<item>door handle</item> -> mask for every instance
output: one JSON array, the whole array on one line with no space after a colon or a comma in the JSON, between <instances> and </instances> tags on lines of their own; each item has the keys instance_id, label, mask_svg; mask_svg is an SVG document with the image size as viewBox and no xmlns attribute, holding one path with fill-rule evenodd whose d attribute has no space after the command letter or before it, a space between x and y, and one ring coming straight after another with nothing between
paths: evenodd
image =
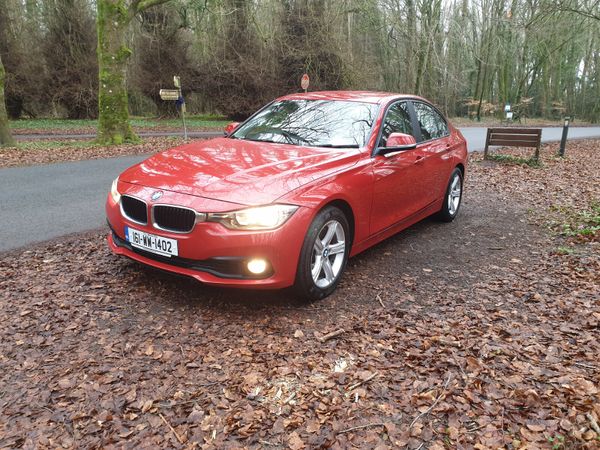
<instances>
[{"instance_id":1,"label":"door handle","mask_svg":"<svg viewBox=\"0 0 600 450\"><path fill-rule=\"evenodd\" d=\"M422 163L424 161L425 157L422 155L417 155L415 159L415 164Z\"/></svg>"}]
</instances>

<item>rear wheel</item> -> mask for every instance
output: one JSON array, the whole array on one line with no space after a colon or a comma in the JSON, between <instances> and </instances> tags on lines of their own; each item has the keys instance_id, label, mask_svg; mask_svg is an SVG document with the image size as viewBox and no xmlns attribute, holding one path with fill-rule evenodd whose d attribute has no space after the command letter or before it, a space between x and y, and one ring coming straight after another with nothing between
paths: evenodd
<instances>
[{"instance_id":1,"label":"rear wheel","mask_svg":"<svg viewBox=\"0 0 600 450\"><path fill-rule=\"evenodd\" d=\"M442 208L437 216L439 220L446 222L452 222L457 215L462 201L463 179L461 169L455 168L451 175L447 188Z\"/></svg>"},{"instance_id":2,"label":"rear wheel","mask_svg":"<svg viewBox=\"0 0 600 450\"><path fill-rule=\"evenodd\" d=\"M302 247L294 288L297 294L303 298L314 300L321 299L331 294L337 286L344 270L348 259L350 238L348 221L343 212L335 207L329 206L318 213L309 228Z\"/></svg>"}]
</instances>

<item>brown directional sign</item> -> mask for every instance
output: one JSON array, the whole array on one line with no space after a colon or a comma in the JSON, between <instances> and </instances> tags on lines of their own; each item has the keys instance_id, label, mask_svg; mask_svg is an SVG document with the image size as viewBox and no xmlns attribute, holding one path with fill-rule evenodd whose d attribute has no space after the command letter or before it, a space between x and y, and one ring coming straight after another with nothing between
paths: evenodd
<instances>
[{"instance_id":1,"label":"brown directional sign","mask_svg":"<svg viewBox=\"0 0 600 450\"><path fill-rule=\"evenodd\" d=\"M162 100L169 101L174 101L178 100L180 94L178 89L162 89L158 92Z\"/></svg>"},{"instance_id":2,"label":"brown directional sign","mask_svg":"<svg viewBox=\"0 0 600 450\"><path fill-rule=\"evenodd\" d=\"M160 89L159 93L160 97L163 101L178 101L181 97L181 102L182 103L178 104L183 124L184 132L184 138L186 141L188 137L185 117L186 109L186 105L181 93L181 80L179 76L175 75L173 79L174 86L178 89Z\"/></svg>"}]
</instances>

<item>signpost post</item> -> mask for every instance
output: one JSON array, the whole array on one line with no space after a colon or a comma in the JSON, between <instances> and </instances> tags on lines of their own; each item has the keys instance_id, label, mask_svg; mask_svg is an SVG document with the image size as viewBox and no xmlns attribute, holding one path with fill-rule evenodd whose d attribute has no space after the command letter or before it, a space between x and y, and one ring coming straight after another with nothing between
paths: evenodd
<instances>
[{"instance_id":1,"label":"signpost post","mask_svg":"<svg viewBox=\"0 0 600 450\"><path fill-rule=\"evenodd\" d=\"M309 75L305 73L305 74L302 75L301 80L301 86L305 93L306 93L310 83L310 80Z\"/></svg>"},{"instance_id":2,"label":"signpost post","mask_svg":"<svg viewBox=\"0 0 600 450\"><path fill-rule=\"evenodd\" d=\"M569 125L570 121L570 116L566 116L564 120L564 125L561 140L559 151L559 156L564 157L567 138Z\"/></svg>"},{"instance_id":3,"label":"signpost post","mask_svg":"<svg viewBox=\"0 0 600 450\"><path fill-rule=\"evenodd\" d=\"M178 89L162 89L158 92L160 96L163 101L175 101L179 109L181 114L184 131L184 139L187 140L188 139L186 122L185 119L186 108L185 101L182 95L181 90L181 82L179 76L174 76L173 80L174 82L174 86Z\"/></svg>"}]
</instances>

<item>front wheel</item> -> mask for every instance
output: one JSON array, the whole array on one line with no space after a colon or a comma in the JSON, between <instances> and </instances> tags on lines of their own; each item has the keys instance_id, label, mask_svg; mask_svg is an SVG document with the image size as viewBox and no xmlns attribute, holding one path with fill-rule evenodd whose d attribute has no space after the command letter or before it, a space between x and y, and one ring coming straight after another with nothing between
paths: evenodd
<instances>
[{"instance_id":1,"label":"front wheel","mask_svg":"<svg viewBox=\"0 0 600 450\"><path fill-rule=\"evenodd\" d=\"M297 294L303 298L311 300L319 300L331 294L338 285L348 259L350 238L348 220L341 210L330 205L318 213L308 229L303 245L298 266L294 288Z\"/></svg>"},{"instance_id":2,"label":"front wheel","mask_svg":"<svg viewBox=\"0 0 600 450\"><path fill-rule=\"evenodd\" d=\"M457 215L461 204L463 187L463 178L461 170L457 168L455 168L451 175L447 188L442 208L437 216L439 220L446 222L452 222Z\"/></svg>"}]
</instances>

